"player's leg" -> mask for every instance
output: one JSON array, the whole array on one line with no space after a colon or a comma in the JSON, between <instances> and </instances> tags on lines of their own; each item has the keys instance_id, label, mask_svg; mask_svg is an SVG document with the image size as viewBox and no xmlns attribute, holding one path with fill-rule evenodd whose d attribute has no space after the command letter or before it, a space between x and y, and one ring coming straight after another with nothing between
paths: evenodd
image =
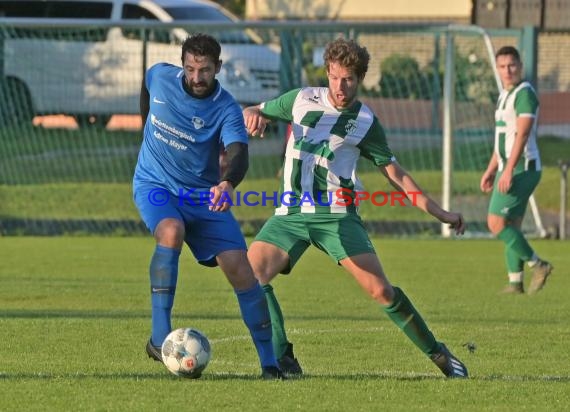
<instances>
[{"instance_id":1,"label":"player's leg","mask_svg":"<svg viewBox=\"0 0 570 412\"><path fill-rule=\"evenodd\" d=\"M281 369L287 375L302 375L302 369L293 352L293 344L288 340L284 323L284 316L272 286L268 283L279 273L288 274L298 260L309 245L308 236L301 215L291 215L289 216L273 216L265 224L248 250L248 256L255 274L263 288L268 305L272 324L272 338L274 350Z\"/></svg>"},{"instance_id":2,"label":"player's leg","mask_svg":"<svg viewBox=\"0 0 570 412\"><path fill-rule=\"evenodd\" d=\"M149 270L151 301L151 336L146 346L147 355L157 361L161 361L160 347L165 338L171 330L171 315L177 283L179 257L183 242L185 230L182 216L178 210L176 202L173 198L166 198L167 201L159 205L150 201L150 195L155 187L139 187L135 189L134 199L142 219L153 234L156 244L151 260ZM168 196L165 190L163 195Z\"/></svg>"},{"instance_id":3,"label":"player's leg","mask_svg":"<svg viewBox=\"0 0 570 412\"><path fill-rule=\"evenodd\" d=\"M254 241L250 246L248 252L248 256L255 274L262 286L268 306L269 311L271 318L273 347L281 370L287 375L301 375L302 371L301 367L294 355L292 343L289 341L286 333L284 317L280 305L273 288L269 283L275 276L289 266L289 255L283 250L272 244L261 241Z\"/></svg>"},{"instance_id":4,"label":"player's leg","mask_svg":"<svg viewBox=\"0 0 570 412\"><path fill-rule=\"evenodd\" d=\"M540 180L540 171L526 171L515 175L509 193L500 193L495 186L491 198L487 221L489 229L494 235L504 243L509 283L507 290L511 289L518 293L522 290L523 274L520 262L528 262L529 267L533 268L533 277L528 293L534 293L543 287L552 269L550 263L540 259L528 242L520 228L529 198Z\"/></svg>"},{"instance_id":5,"label":"player's leg","mask_svg":"<svg viewBox=\"0 0 570 412\"><path fill-rule=\"evenodd\" d=\"M264 371L269 367L277 368L278 364L273 349L271 338L272 333L271 324L271 318L269 314L267 302L263 290L254 275L248 260L245 249L240 250L230 250L220 253L217 257L217 262L234 289L239 305L243 320L250 332L259 357L261 366Z\"/></svg>"},{"instance_id":6,"label":"player's leg","mask_svg":"<svg viewBox=\"0 0 570 412\"><path fill-rule=\"evenodd\" d=\"M278 301L272 287L269 283L278 273L286 268L289 262L289 257L286 252L272 244L261 241L254 241L250 246L248 250L248 257L255 275L262 286L267 301L272 323L272 340L275 353L278 359L282 356L286 349L287 343L287 338L284 325L284 318Z\"/></svg>"},{"instance_id":7,"label":"player's leg","mask_svg":"<svg viewBox=\"0 0 570 412\"><path fill-rule=\"evenodd\" d=\"M382 306L389 317L408 337L421 351L428 355L435 353L438 349L438 344L420 315L402 290L392 286L386 277L377 256L371 252L341 259L340 263L356 280L367 293Z\"/></svg>"},{"instance_id":8,"label":"player's leg","mask_svg":"<svg viewBox=\"0 0 570 412\"><path fill-rule=\"evenodd\" d=\"M359 216L349 214L344 216L322 218L316 215L311 221L310 231L312 241L320 248L325 251L345 268L368 294L381 305L384 311L388 316L420 350L430 357L447 377L467 377L467 370L463 364L452 355L442 343L437 342L434 336L427 326L422 317L402 290L391 285L387 278Z\"/></svg>"},{"instance_id":9,"label":"player's leg","mask_svg":"<svg viewBox=\"0 0 570 412\"><path fill-rule=\"evenodd\" d=\"M416 346L434 362L447 377L460 378L468 377L468 373L464 364L451 354L444 344L437 341L420 314L406 295L400 288L392 286L387 279L376 255L372 253L368 253L349 257L340 261L341 265L347 269L372 298L378 302L388 316L406 335Z\"/></svg>"},{"instance_id":10,"label":"player's leg","mask_svg":"<svg viewBox=\"0 0 570 412\"><path fill-rule=\"evenodd\" d=\"M151 346L160 347L168 334L172 330L171 321L171 315L177 284L179 259L184 237L184 224L180 219L167 218L160 221L154 232L156 243L155 249L152 257L149 270L151 289L152 315L152 333L150 341Z\"/></svg>"},{"instance_id":11,"label":"player's leg","mask_svg":"<svg viewBox=\"0 0 570 412\"><path fill-rule=\"evenodd\" d=\"M192 208L192 217L189 221L186 240L198 262L207 266L219 266L234 289L244 323L248 328L258 355L262 369L262 377L266 379L282 378L272 346L271 335L271 320L263 291L253 273L246 254L247 247L239 226L231 212L212 212L205 206Z\"/></svg>"},{"instance_id":12,"label":"player's leg","mask_svg":"<svg viewBox=\"0 0 570 412\"><path fill-rule=\"evenodd\" d=\"M438 349L438 343L420 315L402 290L391 285L384 273L376 254L372 253L366 253L341 259L340 263L356 280L359 284L375 301L379 303L390 318L408 337L421 351L428 355L435 353Z\"/></svg>"},{"instance_id":13,"label":"player's leg","mask_svg":"<svg viewBox=\"0 0 570 412\"><path fill-rule=\"evenodd\" d=\"M502 291L502 293L513 294L520 294L524 293L524 261L521 257L521 253L520 252L521 246L514 248L506 244L505 243L504 250L505 262L507 270L508 284ZM508 222L501 216L489 214L487 218L488 226L491 232L497 235L503 231L506 226L511 226L520 232L522 217L516 218ZM525 240L523 236L523 243L522 248L525 248L524 243ZM529 253L527 250L522 253ZM507 230L504 234L508 234Z\"/></svg>"}]
</instances>

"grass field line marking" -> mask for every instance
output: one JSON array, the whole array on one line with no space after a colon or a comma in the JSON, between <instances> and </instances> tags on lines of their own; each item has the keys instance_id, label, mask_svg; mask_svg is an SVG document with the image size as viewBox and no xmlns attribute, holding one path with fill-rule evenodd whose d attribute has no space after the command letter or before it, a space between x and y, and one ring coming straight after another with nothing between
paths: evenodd
<instances>
[{"instance_id":1,"label":"grass field line marking","mask_svg":"<svg viewBox=\"0 0 570 412\"><path fill-rule=\"evenodd\" d=\"M287 330L287 335L306 335L306 336L318 334L341 333L352 333L357 332L370 333L383 331L387 328L383 327L371 327L367 328L355 328L333 329L299 329L295 328L293 329ZM247 340L251 339L251 335L235 335L222 338L209 339L211 343L216 343L231 342Z\"/></svg>"}]
</instances>

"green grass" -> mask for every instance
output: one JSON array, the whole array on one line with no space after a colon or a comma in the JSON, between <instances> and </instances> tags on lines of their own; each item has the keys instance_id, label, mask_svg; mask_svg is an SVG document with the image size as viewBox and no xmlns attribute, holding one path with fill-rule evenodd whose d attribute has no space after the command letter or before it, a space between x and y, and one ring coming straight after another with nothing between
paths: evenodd
<instances>
[{"instance_id":1,"label":"green grass","mask_svg":"<svg viewBox=\"0 0 570 412\"><path fill-rule=\"evenodd\" d=\"M559 161L570 161L570 140L561 138L554 136L541 136L538 141L539 147L541 154L541 159L543 164L549 166L557 166Z\"/></svg>"},{"instance_id":2,"label":"green grass","mask_svg":"<svg viewBox=\"0 0 570 412\"><path fill-rule=\"evenodd\" d=\"M311 247L291 276L280 276L273 282L287 320L288 333L306 373L304 379L281 382L258 381L259 368L254 350L238 312L235 297L219 270L199 267L187 251L183 252L173 322L175 327L192 326L203 330L212 342L213 358L201 380L189 381L171 376L162 365L149 360L143 350L149 334L148 262L154 246L151 238L66 238L0 237L0 328L3 342L0 346L0 410L45 411L154 411L158 410L243 411L303 410L320 411L441 411L566 411L570 400L570 364L567 359L570 331L568 325L570 277L567 272L570 262L567 242L539 241L533 243L538 253L552 260L557 269L544 290L535 296L501 296L496 293L505 283L501 244L492 240L449 241L373 239L389 278L405 290L438 338L444 341L470 368L471 380L448 381L397 329L370 298L366 297L353 280L323 254ZM469 342L477 345L474 354L461 345Z\"/></svg>"}]
</instances>

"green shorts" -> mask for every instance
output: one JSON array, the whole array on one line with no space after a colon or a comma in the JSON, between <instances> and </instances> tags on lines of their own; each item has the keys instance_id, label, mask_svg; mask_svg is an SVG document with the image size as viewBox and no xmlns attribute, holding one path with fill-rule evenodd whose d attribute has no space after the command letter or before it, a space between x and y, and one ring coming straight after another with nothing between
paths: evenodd
<instances>
[{"instance_id":1,"label":"green shorts","mask_svg":"<svg viewBox=\"0 0 570 412\"><path fill-rule=\"evenodd\" d=\"M497 188L497 183L502 173L500 171L496 176L494 186L490 201L488 213L504 217L508 219L523 217L525 213L529 198L540 181L541 175L541 171L524 171L514 175L510 190L506 193L500 193Z\"/></svg>"},{"instance_id":2,"label":"green shorts","mask_svg":"<svg viewBox=\"0 0 570 412\"><path fill-rule=\"evenodd\" d=\"M376 253L360 217L356 214L316 214L296 213L289 215L274 215L266 222L254 240L270 243L287 252L290 258L289 265L282 273L288 274L308 247L312 244L326 253L337 262L345 258L365 253Z\"/></svg>"}]
</instances>

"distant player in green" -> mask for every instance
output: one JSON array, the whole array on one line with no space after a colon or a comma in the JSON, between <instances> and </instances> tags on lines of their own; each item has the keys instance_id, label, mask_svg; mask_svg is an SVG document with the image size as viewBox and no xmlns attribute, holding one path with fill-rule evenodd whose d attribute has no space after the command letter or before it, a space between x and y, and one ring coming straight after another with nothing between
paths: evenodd
<instances>
[{"instance_id":1,"label":"distant player in green","mask_svg":"<svg viewBox=\"0 0 570 412\"><path fill-rule=\"evenodd\" d=\"M528 291L530 295L542 289L553 268L551 264L539 258L525 238L521 230L521 226L529 198L540 181L541 175L541 162L536 138L539 109L539 102L535 91L529 82L522 80L522 64L519 53L514 47L504 46L496 54L496 65L503 85L503 89L498 99L495 115L495 139L494 150L488 166L481 179L480 187L483 192L492 192L487 219L489 230L505 243L505 254L509 283L503 292L519 294L524 293L523 278L525 261L534 270Z\"/></svg>"},{"instance_id":2,"label":"distant player in green","mask_svg":"<svg viewBox=\"0 0 570 412\"><path fill-rule=\"evenodd\" d=\"M369 57L367 50L351 40L337 39L327 45L324 56L328 77L329 87L311 87L292 90L273 100L243 109L246 126L252 136L262 135L269 119L279 119L292 124L292 135L287 144L283 168L281 204L276 208L276 213L265 224L250 247L248 255L256 276L263 286L269 305L273 330L273 345L282 371L289 375L301 374L302 370L287 339L281 310L272 288L268 283L279 273L288 273L311 243L328 254L334 261L343 266L381 307L388 316L408 337L423 352L449 377L468 377L468 372L463 363L453 356L443 343L438 342L406 295L400 288L392 286L386 276L355 207L356 192L363 190L356 173L357 160L363 157L373 162L379 170L394 186L407 193L418 192L414 204L437 219L454 227L457 234L464 233L465 225L462 214L446 211L426 195L407 172L397 163L387 143L383 128L372 111L357 99L357 91L368 69Z\"/></svg>"}]
</instances>

